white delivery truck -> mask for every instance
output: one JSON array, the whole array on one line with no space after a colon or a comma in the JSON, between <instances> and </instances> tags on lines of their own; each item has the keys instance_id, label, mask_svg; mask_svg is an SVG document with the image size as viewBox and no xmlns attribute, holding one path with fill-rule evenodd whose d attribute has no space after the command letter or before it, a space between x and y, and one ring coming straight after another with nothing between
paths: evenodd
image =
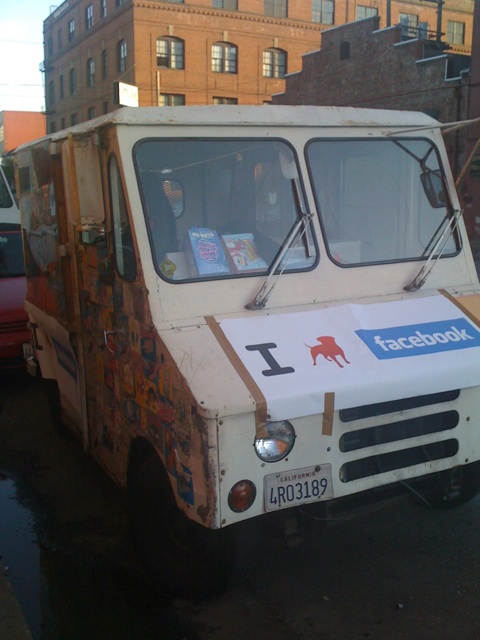
<instances>
[{"instance_id":1,"label":"white delivery truck","mask_svg":"<svg viewBox=\"0 0 480 640\"><path fill-rule=\"evenodd\" d=\"M398 489L413 492L431 505L452 506L470 500L480 488L480 288L439 125L425 114L335 107L220 107L126 108L23 146L16 152L16 176L25 240L28 310L35 356L29 364L58 389L60 415L109 474L128 491L131 527L141 556L156 580L173 593L204 596L224 588L237 568L248 563L257 526L273 513L292 517L297 509L327 513L345 504L366 504Z\"/></svg>"}]
</instances>

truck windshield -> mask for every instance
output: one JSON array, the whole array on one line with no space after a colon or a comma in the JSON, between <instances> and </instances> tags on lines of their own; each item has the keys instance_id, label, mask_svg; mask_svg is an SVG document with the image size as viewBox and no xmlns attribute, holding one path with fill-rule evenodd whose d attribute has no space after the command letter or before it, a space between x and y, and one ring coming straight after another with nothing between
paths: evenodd
<instances>
[{"instance_id":1,"label":"truck windshield","mask_svg":"<svg viewBox=\"0 0 480 640\"><path fill-rule=\"evenodd\" d=\"M0 278L8 278L12 277L23 276L25 272L23 255L22 240L20 225L16 224L0 224Z\"/></svg>"},{"instance_id":2,"label":"truck windshield","mask_svg":"<svg viewBox=\"0 0 480 640\"><path fill-rule=\"evenodd\" d=\"M448 222L452 211L444 186L443 176L435 148L427 139L383 139L381 140L315 140L308 145L307 155L314 192L329 253L332 259L340 265L367 264L419 259L427 256L439 234ZM452 233L447 242L443 255L450 255L458 250L458 237Z\"/></svg>"},{"instance_id":3,"label":"truck windshield","mask_svg":"<svg viewBox=\"0 0 480 640\"><path fill-rule=\"evenodd\" d=\"M135 148L134 157L153 256L157 270L165 278L176 281L217 277L231 277L266 274L304 208L302 189L299 181L296 160L291 148L281 140L243 139L150 139L141 141ZM280 266L287 271L313 268L316 260L316 248L312 233L310 229L288 254Z\"/></svg>"}]
</instances>

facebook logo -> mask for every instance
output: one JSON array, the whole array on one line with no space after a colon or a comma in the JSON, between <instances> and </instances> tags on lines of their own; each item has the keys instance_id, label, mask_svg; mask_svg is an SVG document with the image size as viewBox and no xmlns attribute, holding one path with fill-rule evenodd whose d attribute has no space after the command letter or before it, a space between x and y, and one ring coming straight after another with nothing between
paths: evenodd
<instances>
[{"instance_id":1,"label":"facebook logo","mask_svg":"<svg viewBox=\"0 0 480 640\"><path fill-rule=\"evenodd\" d=\"M368 330L360 330L354 331L377 358L382 360L395 358L408 357L469 348L480 346L480 332L464 318L460 318L452 320L440 321L380 329Z\"/></svg>"}]
</instances>

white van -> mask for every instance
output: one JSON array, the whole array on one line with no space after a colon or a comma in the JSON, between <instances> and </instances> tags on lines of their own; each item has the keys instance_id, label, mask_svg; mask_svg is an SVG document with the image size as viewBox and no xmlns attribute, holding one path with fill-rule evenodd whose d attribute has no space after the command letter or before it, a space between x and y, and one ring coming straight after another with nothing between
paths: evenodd
<instances>
[{"instance_id":1,"label":"white van","mask_svg":"<svg viewBox=\"0 0 480 640\"><path fill-rule=\"evenodd\" d=\"M155 579L174 594L203 596L223 589L239 566L247 564L254 540L253 529L273 512L291 518L298 508L327 514L346 502L366 504L398 489L414 492L432 505L453 506L472 498L480 488L480 435L477 411L480 401L480 289L439 125L425 114L335 107L229 107L127 108L21 147L16 153L17 187L24 230L28 280L27 307L33 332L34 357L44 377L58 386L62 417L111 476L129 492L131 525L140 553Z\"/></svg>"}]
</instances>

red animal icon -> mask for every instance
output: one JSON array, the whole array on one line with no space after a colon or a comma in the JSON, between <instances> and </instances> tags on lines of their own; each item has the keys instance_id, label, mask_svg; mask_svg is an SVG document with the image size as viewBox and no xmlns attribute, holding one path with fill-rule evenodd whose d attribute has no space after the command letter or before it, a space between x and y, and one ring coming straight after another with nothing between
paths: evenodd
<instances>
[{"instance_id":1,"label":"red animal icon","mask_svg":"<svg viewBox=\"0 0 480 640\"><path fill-rule=\"evenodd\" d=\"M310 350L313 361L313 365L316 365L317 358L320 354L328 361L335 362L341 369L343 366L337 358L337 356L342 358L346 364L351 364L346 358L343 350L338 346L333 337L329 336L321 336L316 338L319 343L320 344L312 346L306 345Z\"/></svg>"}]
</instances>

